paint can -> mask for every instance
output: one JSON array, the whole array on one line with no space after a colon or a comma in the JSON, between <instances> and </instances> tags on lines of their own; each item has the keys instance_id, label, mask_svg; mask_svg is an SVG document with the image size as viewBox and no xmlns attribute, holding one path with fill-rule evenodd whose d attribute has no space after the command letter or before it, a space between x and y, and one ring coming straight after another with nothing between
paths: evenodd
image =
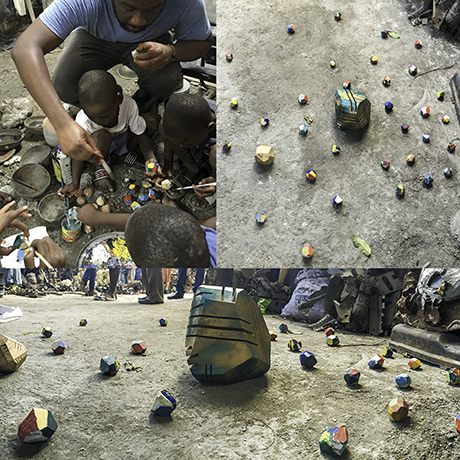
<instances>
[{"instance_id":1,"label":"paint can","mask_svg":"<svg viewBox=\"0 0 460 460\"><path fill-rule=\"evenodd\" d=\"M79 221L74 219L70 219L64 218L61 222L62 236L65 241L70 242L75 242L79 237L81 230L82 223ZM70 222L70 228L68 227Z\"/></svg>"}]
</instances>

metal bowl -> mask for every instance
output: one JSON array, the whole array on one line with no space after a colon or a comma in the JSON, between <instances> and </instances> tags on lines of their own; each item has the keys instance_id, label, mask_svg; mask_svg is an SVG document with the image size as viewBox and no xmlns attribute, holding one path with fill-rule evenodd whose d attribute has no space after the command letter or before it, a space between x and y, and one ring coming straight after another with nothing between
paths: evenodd
<instances>
[{"instance_id":1,"label":"metal bowl","mask_svg":"<svg viewBox=\"0 0 460 460\"><path fill-rule=\"evenodd\" d=\"M27 118L24 122L24 125L28 131L29 131L35 134L43 134L43 122L45 118L45 116L35 116Z\"/></svg>"},{"instance_id":2,"label":"metal bowl","mask_svg":"<svg viewBox=\"0 0 460 460\"><path fill-rule=\"evenodd\" d=\"M46 168L51 167L51 155L50 157L51 148L47 145L38 145L31 148L25 152L22 156L21 161L21 165L33 163L40 164Z\"/></svg>"},{"instance_id":3,"label":"metal bowl","mask_svg":"<svg viewBox=\"0 0 460 460\"><path fill-rule=\"evenodd\" d=\"M48 188L51 180L50 175L46 169L42 165L31 163L22 166L15 171L12 177L12 185L17 194L26 198L36 198L42 196ZM17 179L37 189L37 191L20 184L13 179Z\"/></svg>"},{"instance_id":4,"label":"metal bowl","mask_svg":"<svg viewBox=\"0 0 460 460\"><path fill-rule=\"evenodd\" d=\"M0 129L0 151L7 151L17 147L23 141L24 135L22 131L18 129Z\"/></svg>"},{"instance_id":5,"label":"metal bowl","mask_svg":"<svg viewBox=\"0 0 460 460\"><path fill-rule=\"evenodd\" d=\"M42 198L39 203L38 208L38 212L41 218L46 221L50 223L60 221L65 215L65 206L64 201L59 198L56 193L51 193Z\"/></svg>"},{"instance_id":6,"label":"metal bowl","mask_svg":"<svg viewBox=\"0 0 460 460\"><path fill-rule=\"evenodd\" d=\"M128 80L137 80L138 78L137 74L131 69L128 67L124 65L120 64L117 69L117 74L121 77Z\"/></svg>"}]
</instances>

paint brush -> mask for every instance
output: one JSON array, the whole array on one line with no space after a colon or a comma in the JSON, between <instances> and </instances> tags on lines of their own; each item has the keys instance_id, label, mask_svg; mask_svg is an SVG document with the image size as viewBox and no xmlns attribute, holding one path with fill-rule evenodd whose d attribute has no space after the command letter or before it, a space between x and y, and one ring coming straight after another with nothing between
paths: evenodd
<instances>
[{"instance_id":1,"label":"paint brush","mask_svg":"<svg viewBox=\"0 0 460 460\"><path fill-rule=\"evenodd\" d=\"M212 183L202 184L198 185L175 188L174 190L176 191L181 190L185 190L192 189L195 187L199 188L204 187L212 186L216 186L216 182L214 182Z\"/></svg>"},{"instance_id":2,"label":"paint brush","mask_svg":"<svg viewBox=\"0 0 460 460\"><path fill-rule=\"evenodd\" d=\"M31 189L37 192L38 192L38 189L37 189L23 181L9 176L3 172L0 172L0 175L4 177L21 185Z\"/></svg>"},{"instance_id":3,"label":"paint brush","mask_svg":"<svg viewBox=\"0 0 460 460\"><path fill-rule=\"evenodd\" d=\"M66 196L64 194L64 201L66 216L68 228L69 231L70 229L70 222L69 215L68 200ZM61 173L61 188L63 191L65 186Z\"/></svg>"},{"instance_id":4,"label":"paint brush","mask_svg":"<svg viewBox=\"0 0 460 460\"><path fill-rule=\"evenodd\" d=\"M107 173L110 179L113 180L114 180L115 177L113 172L110 167L103 158L101 165Z\"/></svg>"}]
</instances>

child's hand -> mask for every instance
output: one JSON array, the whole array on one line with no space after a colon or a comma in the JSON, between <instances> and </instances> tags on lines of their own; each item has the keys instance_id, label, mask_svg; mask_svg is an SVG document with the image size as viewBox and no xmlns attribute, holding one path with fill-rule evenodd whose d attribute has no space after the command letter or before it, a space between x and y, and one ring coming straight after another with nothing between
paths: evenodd
<instances>
[{"instance_id":1,"label":"child's hand","mask_svg":"<svg viewBox=\"0 0 460 460\"><path fill-rule=\"evenodd\" d=\"M213 195L216 191L216 187L215 185L204 187L196 187L194 184L193 186L195 194L202 198ZM202 180L198 183L198 185L214 183L217 182L215 178L210 176Z\"/></svg>"},{"instance_id":2,"label":"child's hand","mask_svg":"<svg viewBox=\"0 0 460 460\"><path fill-rule=\"evenodd\" d=\"M27 206L14 210L9 211L16 203L15 201L11 201L11 202L5 205L0 211L0 234L8 227L18 228L25 236L29 237L29 232L28 228L24 222L17 220L18 217L31 218L31 214L27 213Z\"/></svg>"},{"instance_id":3,"label":"child's hand","mask_svg":"<svg viewBox=\"0 0 460 460\"><path fill-rule=\"evenodd\" d=\"M24 263L26 268L35 268L34 260L36 250L55 268L66 268L66 255L62 249L48 236L41 239L36 239L31 242L31 246L24 257ZM41 258L39 268L47 268Z\"/></svg>"},{"instance_id":4,"label":"child's hand","mask_svg":"<svg viewBox=\"0 0 460 460\"><path fill-rule=\"evenodd\" d=\"M163 175L161 167L158 162L155 158L152 158L145 161L145 166L146 176L151 177L159 176L162 177ZM158 166L155 173L149 172L148 171L148 164L151 163L156 163Z\"/></svg>"},{"instance_id":5,"label":"child's hand","mask_svg":"<svg viewBox=\"0 0 460 460\"><path fill-rule=\"evenodd\" d=\"M163 190L161 184L165 179L172 179L173 177L173 171L170 169L165 169L162 173L162 175L156 177L154 183L154 187L158 189L159 190Z\"/></svg>"},{"instance_id":6,"label":"child's hand","mask_svg":"<svg viewBox=\"0 0 460 460\"><path fill-rule=\"evenodd\" d=\"M95 224L95 219L97 215L98 211L91 205L93 204L87 204L82 207L78 208L77 217L81 222L85 224L90 226L94 226Z\"/></svg>"},{"instance_id":7,"label":"child's hand","mask_svg":"<svg viewBox=\"0 0 460 460\"><path fill-rule=\"evenodd\" d=\"M172 62L173 51L170 46L154 42L145 42L139 44L136 50L132 52L134 63L142 69L151 72L159 71Z\"/></svg>"},{"instance_id":8,"label":"child's hand","mask_svg":"<svg viewBox=\"0 0 460 460\"><path fill-rule=\"evenodd\" d=\"M10 254L16 249L12 246L7 247L1 246L0 247L0 255L2 256L6 256Z\"/></svg>"},{"instance_id":9,"label":"child's hand","mask_svg":"<svg viewBox=\"0 0 460 460\"><path fill-rule=\"evenodd\" d=\"M65 196L66 198L70 198L75 195L79 188L77 185L76 187L73 183L65 186L63 187L65 188L60 188L57 192L58 196Z\"/></svg>"}]
</instances>

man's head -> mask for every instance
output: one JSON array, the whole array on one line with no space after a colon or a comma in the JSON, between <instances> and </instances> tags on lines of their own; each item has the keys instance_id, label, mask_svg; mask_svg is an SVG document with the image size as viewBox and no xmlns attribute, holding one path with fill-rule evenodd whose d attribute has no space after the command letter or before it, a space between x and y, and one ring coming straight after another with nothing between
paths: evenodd
<instances>
[{"instance_id":1,"label":"man's head","mask_svg":"<svg viewBox=\"0 0 460 460\"><path fill-rule=\"evenodd\" d=\"M156 18L160 12L164 4L164 0L113 0L113 2L115 13L121 27L126 30L133 33L139 33L152 23Z\"/></svg>"},{"instance_id":2,"label":"man's head","mask_svg":"<svg viewBox=\"0 0 460 460\"><path fill-rule=\"evenodd\" d=\"M148 268L159 267L164 268L181 268L188 267L201 268L210 266L210 256L204 230L199 226L191 215L179 209L173 207L152 203L141 208L134 212L128 221L125 228L125 239L131 256L137 267Z\"/></svg>"},{"instance_id":3,"label":"man's head","mask_svg":"<svg viewBox=\"0 0 460 460\"><path fill-rule=\"evenodd\" d=\"M198 94L185 94L172 97L166 105L162 122L162 134L172 142L185 148L192 148L204 141L208 137L209 133L215 129L215 117L206 100Z\"/></svg>"},{"instance_id":4,"label":"man's head","mask_svg":"<svg viewBox=\"0 0 460 460\"><path fill-rule=\"evenodd\" d=\"M110 128L116 125L118 121L119 106L124 98L121 93L121 89L117 84L115 78L109 73L103 70L92 70L87 72L80 78L78 89L80 106L88 117L95 123L106 128Z\"/></svg>"}]
</instances>

